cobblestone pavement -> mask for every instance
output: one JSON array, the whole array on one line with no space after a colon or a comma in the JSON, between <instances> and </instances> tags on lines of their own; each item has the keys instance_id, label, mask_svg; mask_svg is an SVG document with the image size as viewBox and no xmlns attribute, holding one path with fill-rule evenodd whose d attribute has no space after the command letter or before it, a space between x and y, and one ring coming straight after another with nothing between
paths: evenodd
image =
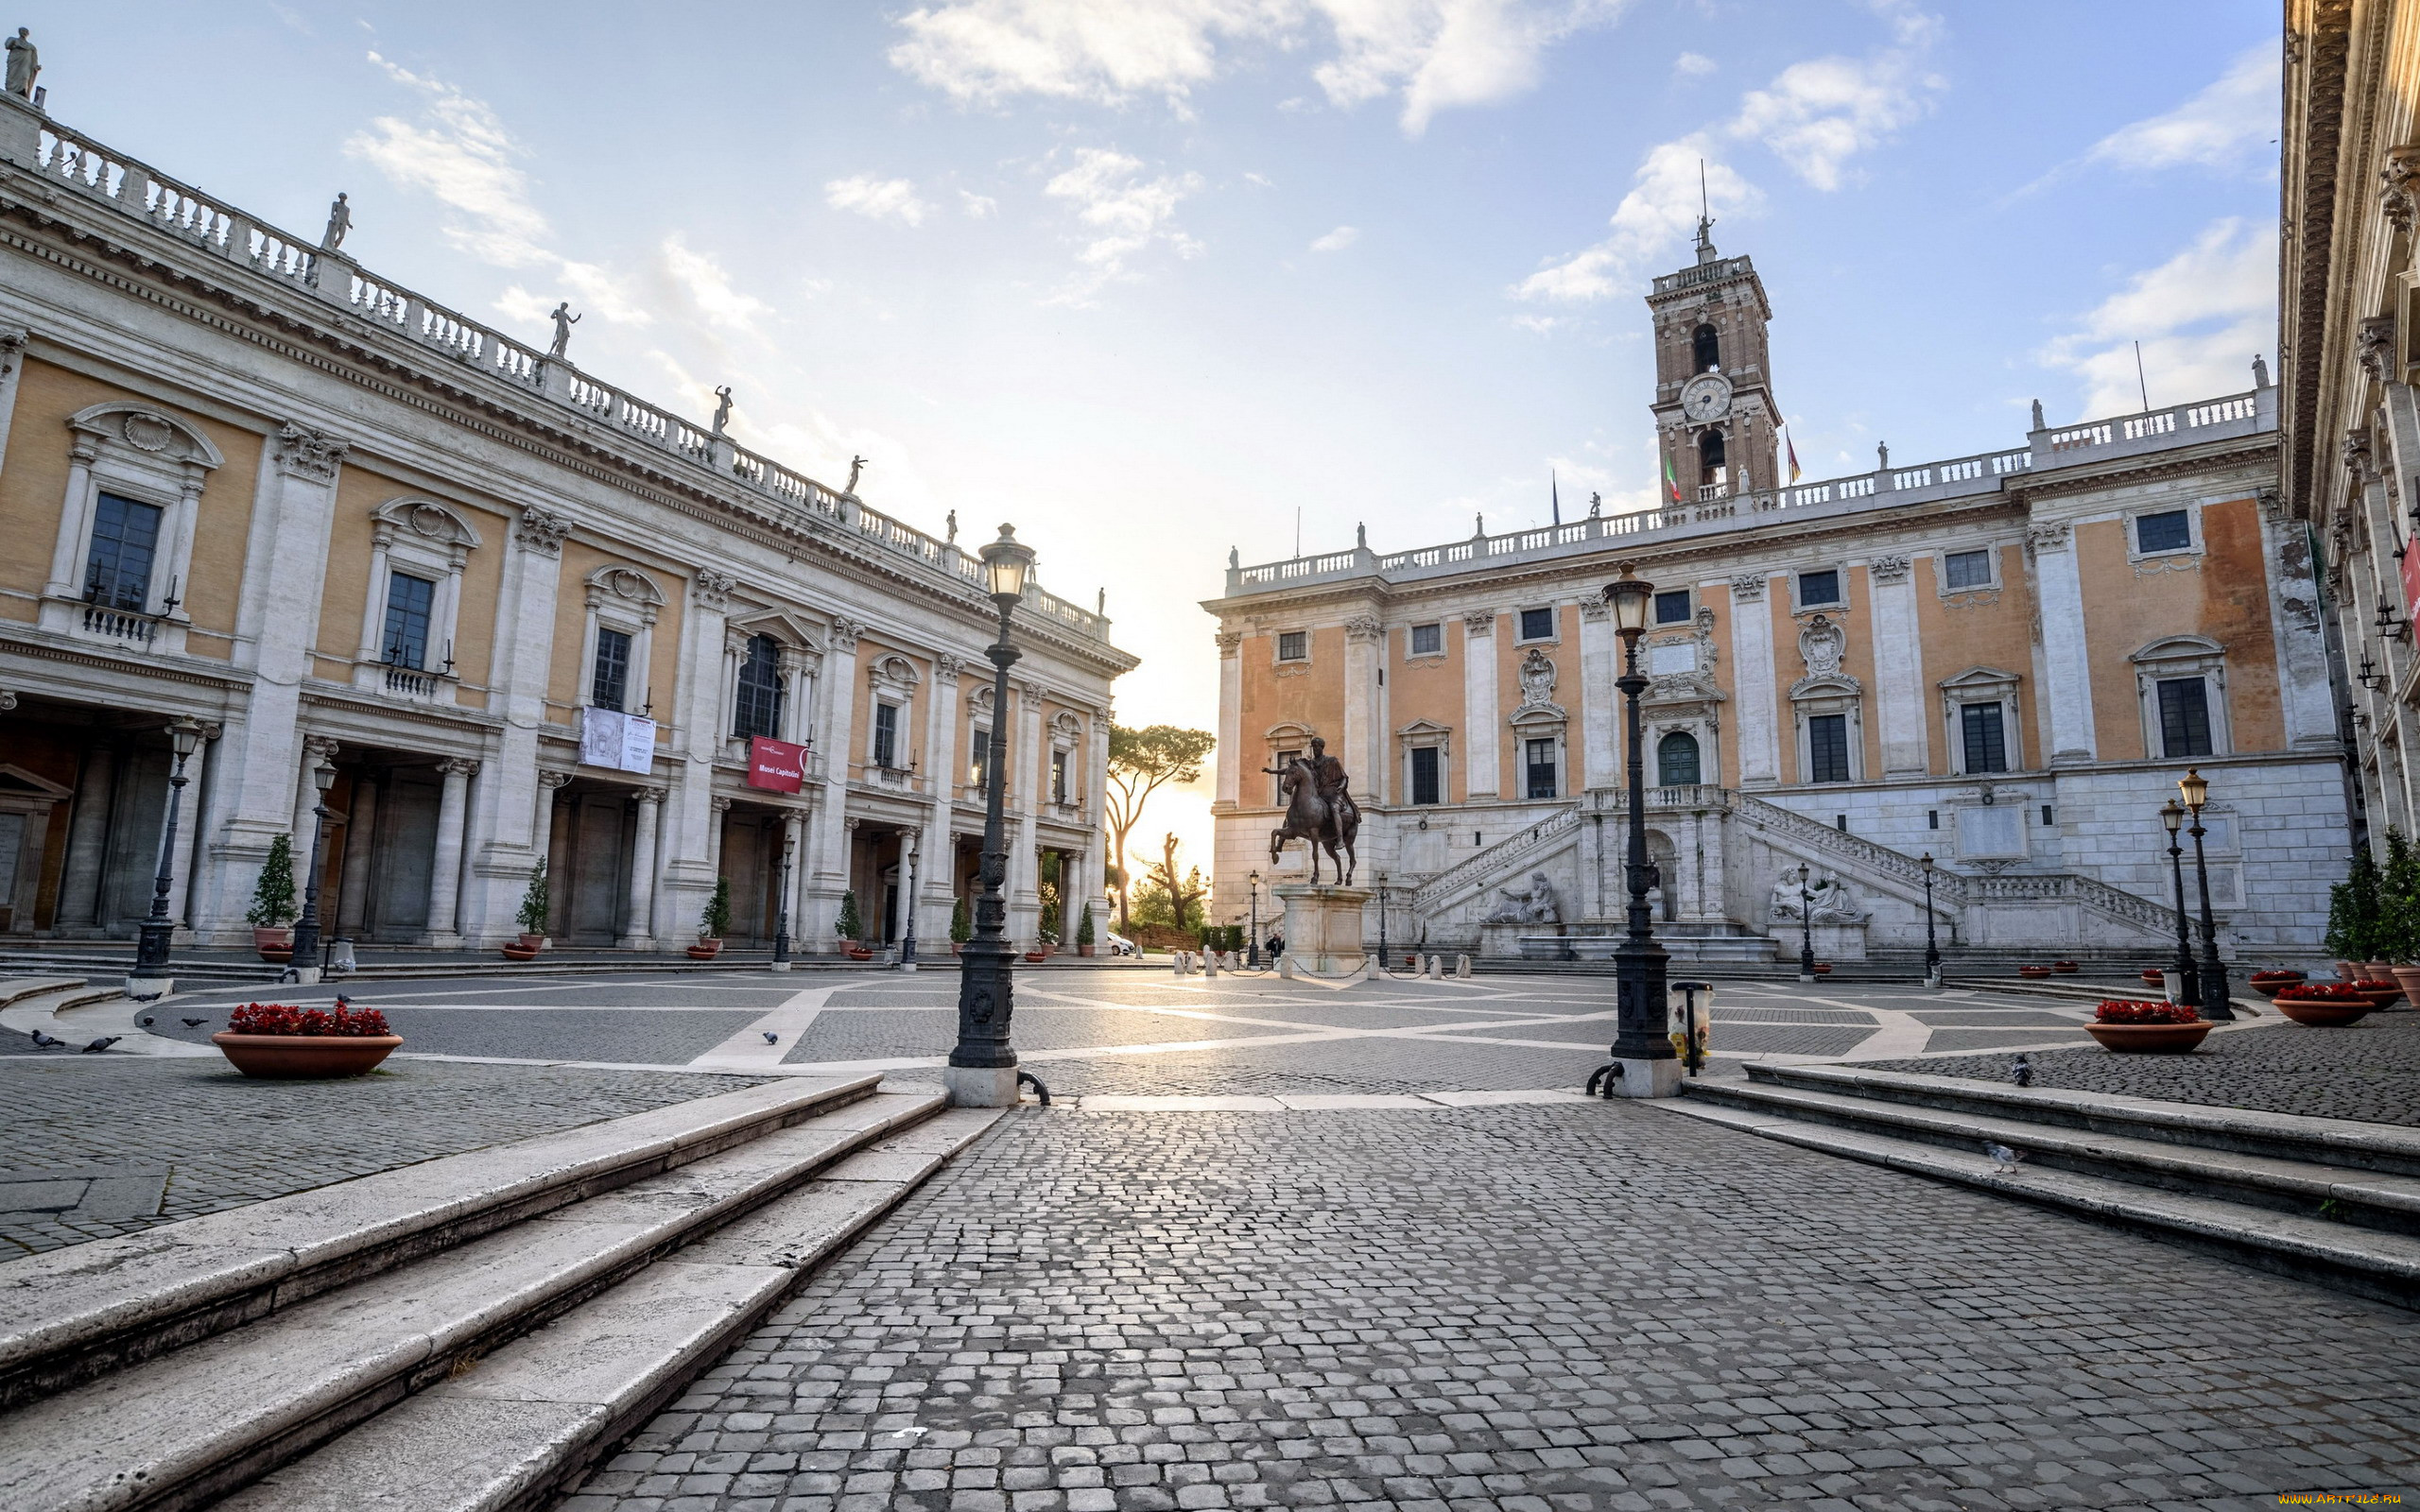
<instances>
[{"instance_id":1,"label":"cobblestone pavement","mask_svg":"<svg viewBox=\"0 0 2420 1512\"><path fill-rule=\"evenodd\" d=\"M2420 1318L1964 1190L1768 1143L1633 1103L1445 1110L1140 1114L1025 1110L838 1260L561 1504L561 1512L1070 1512L1367 1503L1440 1511L1758 1507L1777 1501L1820 1509L2260 1507L2285 1492L2420 1489Z\"/></svg>"},{"instance_id":2,"label":"cobblestone pavement","mask_svg":"<svg viewBox=\"0 0 2420 1512\"><path fill-rule=\"evenodd\" d=\"M2371 1015L2355 1026L2315 1029L2283 1022L2263 1009L2262 1028L2213 1035L2191 1056L2111 1055L2098 1049L2030 1053L2036 1085L2321 1117L2420 1125L2420 1012L2403 1009ZM2013 1054L1879 1061L1882 1069L2006 1081ZM1936 1034L1931 1042L1940 1049L1957 1048L1947 1034Z\"/></svg>"},{"instance_id":3,"label":"cobblestone pavement","mask_svg":"<svg viewBox=\"0 0 2420 1512\"><path fill-rule=\"evenodd\" d=\"M27 1056L0 1058L0 1189L51 1196L40 1210L0 1212L0 1259L143 1228L439 1157L752 1085L762 1077L396 1060L366 1077L347 1082L248 1081L220 1060ZM135 1212L124 1201L76 1201L78 1192L38 1193L37 1189L112 1174L153 1177L149 1205Z\"/></svg>"}]
</instances>

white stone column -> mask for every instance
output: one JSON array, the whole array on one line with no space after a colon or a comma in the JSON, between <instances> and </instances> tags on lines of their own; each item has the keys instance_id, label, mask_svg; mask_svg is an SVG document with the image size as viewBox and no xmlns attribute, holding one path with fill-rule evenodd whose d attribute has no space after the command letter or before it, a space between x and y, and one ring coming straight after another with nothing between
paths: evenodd
<instances>
[{"instance_id":1,"label":"white stone column","mask_svg":"<svg viewBox=\"0 0 2420 1512\"><path fill-rule=\"evenodd\" d=\"M1924 775L1929 769L1926 684L1911 564L1906 556L1875 558L1868 565L1874 661L1883 776Z\"/></svg>"},{"instance_id":2,"label":"white stone column","mask_svg":"<svg viewBox=\"0 0 2420 1512\"><path fill-rule=\"evenodd\" d=\"M2048 715L2049 764L2053 766L2095 760L2097 751L2083 604L2078 561L2068 521L2039 522L2029 526L2029 541L2040 602L2040 641L2045 684L2036 702Z\"/></svg>"},{"instance_id":3,"label":"white stone column","mask_svg":"<svg viewBox=\"0 0 2420 1512\"><path fill-rule=\"evenodd\" d=\"M308 879L318 825L321 796L314 774L319 768L332 765L339 743L330 738L313 735L302 739L302 759L296 782L294 811L289 834L298 901Z\"/></svg>"},{"instance_id":4,"label":"white stone column","mask_svg":"<svg viewBox=\"0 0 2420 1512\"><path fill-rule=\"evenodd\" d=\"M675 766L664 818L660 882L648 933L666 942L687 937L703 909L715 884L712 799L716 761L725 730L727 609L735 579L708 568L696 573L684 596L681 617L678 685L662 703L675 711Z\"/></svg>"},{"instance_id":5,"label":"white stone column","mask_svg":"<svg viewBox=\"0 0 2420 1512\"><path fill-rule=\"evenodd\" d=\"M1492 610L1464 615L1464 757L1465 795L1468 799L1494 799L1499 791L1499 758L1502 742L1501 714L1497 705L1496 648L1494 637L1496 616Z\"/></svg>"},{"instance_id":6,"label":"white stone column","mask_svg":"<svg viewBox=\"0 0 2420 1512\"><path fill-rule=\"evenodd\" d=\"M1240 776L1249 765L1258 765L1245 758L1241 724L1241 674L1239 649L1243 637L1239 632L1222 630L1215 637L1219 652L1219 704L1217 738L1215 802L1233 808L1239 802Z\"/></svg>"},{"instance_id":7,"label":"white stone column","mask_svg":"<svg viewBox=\"0 0 2420 1512\"><path fill-rule=\"evenodd\" d=\"M373 527L372 556L359 640L355 654L356 662L376 662L382 656L383 627L380 622L380 609L386 597L391 545L396 527L391 522L381 520ZM442 652L441 647L430 646L428 660L432 666ZM449 623L432 612L432 627Z\"/></svg>"},{"instance_id":8,"label":"white stone column","mask_svg":"<svg viewBox=\"0 0 2420 1512\"><path fill-rule=\"evenodd\" d=\"M465 844L470 858L458 908L458 929L467 944L481 945L513 937L521 932L516 916L532 867L551 851L552 789L569 779L565 774L546 773L553 784L544 787L539 764L539 734L546 720L544 702L550 671L562 541L571 529L569 521L535 507L523 509L507 543L489 673L490 710L503 719L483 764L483 779L472 796Z\"/></svg>"},{"instance_id":9,"label":"white stone column","mask_svg":"<svg viewBox=\"0 0 2420 1512\"><path fill-rule=\"evenodd\" d=\"M814 811L806 862L798 868L804 881L795 911L804 925L792 931L795 938L809 940L817 951L830 950L834 939L840 894L849 887L849 852L844 828L853 745L855 704L860 694L856 669L858 641L866 627L836 616L830 625L828 660L819 679L822 698L821 731L815 744L823 772L822 800Z\"/></svg>"},{"instance_id":10,"label":"white stone column","mask_svg":"<svg viewBox=\"0 0 2420 1512\"><path fill-rule=\"evenodd\" d=\"M213 741L207 737L198 745L193 755L186 760L183 773L187 780L179 806L175 831L169 846L171 879L168 917L182 926L187 918L187 902L193 878L193 867L196 857L195 838L202 820L201 806L207 765Z\"/></svg>"},{"instance_id":11,"label":"white stone column","mask_svg":"<svg viewBox=\"0 0 2420 1512\"><path fill-rule=\"evenodd\" d=\"M203 836L205 914L196 920L197 933L205 942L233 943L247 937L246 913L269 841L279 831L294 832L301 689L311 669L337 481L347 443L292 423L265 438L246 547L245 572L237 610L233 666L253 676L240 713L230 716L218 756L226 799L214 806L214 833Z\"/></svg>"},{"instance_id":12,"label":"white stone column","mask_svg":"<svg viewBox=\"0 0 2420 1512\"><path fill-rule=\"evenodd\" d=\"M4 464L22 369L24 352L29 340L29 333L22 327L0 327L0 464Z\"/></svg>"},{"instance_id":13,"label":"white stone column","mask_svg":"<svg viewBox=\"0 0 2420 1512\"><path fill-rule=\"evenodd\" d=\"M1385 632L1377 618L1361 614L1345 623L1343 728L1339 754L1363 801L1383 804L1391 801L1392 785L1389 777L1379 680L1385 644Z\"/></svg>"},{"instance_id":14,"label":"white stone column","mask_svg":"<svg viewBox=\"0 0 2420 1512\"><path fill-rule=\"evenodd\" d=\"M1618 787L1623 781L1622 758L1616 733L1616 713L1621 699L1615 683L1621 671L1620 641L1613 624L1610 606L1599 597L1584 597L1580 604L1581 699L1583 786L1592 789Z\"/></svg>"},{"instance_id":15,"label":"white stone column","mask_svg":"<svg viewBox=\"0 0 2420 1512\"><path fill-rule=\"evenodd\" d=\"M364 771L355 777L345 830L345 850L340 878L337 933L357 939L367 921L367 886L374 841L378 783Z\"/></svg>"},{"instance_id":16,"label":"white stone column","mask_svg":"<svg viewBox=\"0 0 2420 1512\"><path fill-rule=\"evenodd\" d=\"M1040 921L1039 869L1037 818L1045 795L1041 758L1044 690L1034 683L1012 684L1016 702L1016 720L1011 756L1011 786L1005 790L1011 808L1008 868L1004 887L1009 908L1008 936L1019 948L1028 948L1038 940Z\"/></svg>"},{"instance_id":17,"label":"white stone column","mask_svg":"<svg viewBox=\"0 0 2420 1512\"><path fill-rule=\"evenodd\" d=\"M966 664L961 658L943 652L932 657L932 693L926 706L926 727L923 763L929 817L921 831L945 852L953 811L954 794L960 773L956 758L960 680ZM932 942L946 940L949 899L945 875L937 887L931 866L921 864L921 847L915 901L920 954Z\"/></svg>"},{"instance_id":18,"label":"white stone column","mask_svg":"<svg viewBox=\"0 0 2420 1512\"><path fill-rule=\"evenodd\" d=\"M479 762L464 759L449 759L437 765L442 782L432 864L430 901L424 944L453 948L462 943L456 922L464 849L464 825L470 777L479 771Z\"/></svg>"},{"instance_id":19,"label":"white stone column","mask_svg":"<svg viewBox=\"0 0 2420 1512\"><path fill-rule=\"evenodd\" d=\"M708 855L708 868L717 878L720 876L727 815L734 801L729 797L715 796L709 801Z\"/></svg>"},{"instance_id":20,"label":"white stone column","mask_svg":"<svg viewBox=\"0 0 2420 1512\"><path fill-rule=\"evenodd\" d=\"M45 598L71 599L80 597L80 565L77 557L86 530L86 517L92 496L91 467L97 457L97 442L91 435L78 431L71 433L67 483L62 498L61 517L49 576L43 591Z\"/></svg>"},{"instance_id":21,"label":"white stone column","mask_svg":"<svg viewBox=\"0 0 2420 1512\"><path fill-rule=\"evenodd\" d=\"M802 938L800 929L801 885L807 860L807 814L793 811L785 815L782 823L782 850L771 859L775 877L776 933L783 927L779 913L786 899L787 927L793 955L801 952ZM830 937L827 924L825 939Z\"/></svg>"},{"instance_id":22,"label":"white stone column","mask_svg":"<svg viewBox=\"0 0 2420 1512\"><path fill-rule=\"evenodd\" d=\"M637 806L625 932L617 944L624 950L653 950L656 944L652 927L655 897L659 829L666 788L657 786L640 786L635 793Z\"/></svg>"},{"instance_id":23,"label":"white stone column","mask_svg":"<svg viewBox=\"0 0 2420 1512\"><path fill-rule=\"evenodd\" d=\"M1732 657L1740 785L1744 788L1772 788L1780 782L1777 731L1777 691L1774 675L1771 611L1767 602L1768 577L1758 573L1737 576L1730 580Z\"/></svg>"}]
</instances>

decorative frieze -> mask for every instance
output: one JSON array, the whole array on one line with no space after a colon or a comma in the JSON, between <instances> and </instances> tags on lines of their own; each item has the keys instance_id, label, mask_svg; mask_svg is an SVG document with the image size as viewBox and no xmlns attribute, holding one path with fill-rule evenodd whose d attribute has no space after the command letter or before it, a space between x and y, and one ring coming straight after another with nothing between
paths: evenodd
<instances>
[{"instance_id":1,"label":"decorative frieze","mask_svg":"<svg viewBox=\"0 0 2420 1512\"><path fill-rule=\"evenodd\" d=\"M2027 531L2028 546L2036 554L2067 550L2070 543L2070 526L2066 521L2048 521L2029 524Z\"/></svg>"},{"instance_id":2,"label":"decorative frieze","mask_svg":"<svg viewBox=\"0 0 2420 1512\"><path fill-rule=\"evenodd\" d=\"M531 507L524 510L515 524L515 537L526 549L547 555L560 555L562 541L572 527L569 522L539 508Z\"/></svg>"},{"instance_id":3,"label":"decorative frieze","mask_svg":"<svg viewBox=\"0 0 2420 1512\"><path fill-rule=\"evenodd\" d=\"M859 640L869 628L865 624L836 615L830 622L828 631L833 648L841 651L854 651Z\"/></svg>"},{"instance_id":4,"label":"decorative frieze","mask_svg":"<svg viewBox=\"0 0 2420 1512\"><path fill-rule=\"evenodd\" d=\"M1344 627L1348 642L1374 642L1384 638L1384 627L1376 618L1369 616L1357 616L1345 622Z\"/></svg>"},{"instance_id":5,"label":"decorative frieze","mask_svg":"<svg viewBox=\"0 0 2420 1512\"><path fill-rule=\"evenodd\" d=\"M1768 579L1763 574L1745 574L1733 576L1728 582L1734 603L1760 602L1766 597Z\"/></svg>"},{"instance_id":6,"label":"decorative frieze","mask_svg":"<svg viewBox=\"0 0 2420 1512\"><path fill-rule=\"evenodd\" d=\"M338 466L349 449L349 443L287 421L273 438L274 463L283 473L320 482L333 482Z\"/></svg>"},{"instance_id":7,"label":"decorative frieze","mask_svg":"<svg viewBox=\"0 0 2420 1512\"><path fill-rule=\"evenodd\" d=\"M1897 582L1907 578L1911 569L1910 559L1903 556L1889 556L1876 558L1869 563L1869 576L1875 582Z\"/></svg>"},{"instance_id":8,"label":"decorative frieze","mask_svg":"<svg viewBox=\"0 0 2420 1512\"><path fill-rule=\"evenodd\" d=\"M712 569L700 569L693 580L693 594L700 608L718 611L726 608L731 594L738 585L735 577Z\"/></svg>"},{"instance_id":9,"label":"decorative frieze","mask_svg":"<svg viewBox=\"0 0 2420 1512\"><path fill-rule=\"evenodd\" d=\"M1491 637L1495 627L1496 615L1491 610L1467 612L1463 617L1466 637Z\"/></svg>"}]
</instances>

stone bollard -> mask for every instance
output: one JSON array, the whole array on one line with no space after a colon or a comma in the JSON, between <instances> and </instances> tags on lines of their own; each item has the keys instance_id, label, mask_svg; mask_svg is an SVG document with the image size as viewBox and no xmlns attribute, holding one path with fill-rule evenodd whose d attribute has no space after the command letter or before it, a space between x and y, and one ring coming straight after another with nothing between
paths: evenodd
<instances>
[{"instance_id":1,"label":"stone bollard","mask_svg":"<svg viewBox=\"0 0 2420 1512\"><path fill-rule=\"evenodd\" d=\"M1206 977L1216 978L1219 971L1219 953L1211 952L1202 956L1202 974Z\"/></svg>"},{"instance_id":2,"label":"stone bollard","mask_svg":"<svg viewBox=\"0 0 2420 1512\"><path fill-rule=\"evenodd\" d=\"M1471 957L1467 954L1458 955L1454 973L1457 978L1467 980L1473 977L1473 965Z\"/></svg>"},{"instance_id":3,"label":"stone bollard","mask_svg":"<svg viewBox=\"0 0 2420 1512\"><path fill-rule=\"evenodd\" d=\"M1290 955L1280 954L1277 964L1277 973L1284 979L1293 979L1295 974Z\"/></svg>"},{"instance_id":4,"label":"stone bollard","mask_svg":"<svg viewBox=\"0 0 2420 1512\"><path fill-rule=\"evenodd\" d=\"M1440 957L1432 954L1426 957L1423 970L1423 977L1429 979L1441 979L1442 975Z\"/></svg>"},{"instance_id":5,"label":"stone bollard","mask_svg":"<svg viewBox=\"0 0 2420 1512\"><path fill-rule=\"evenodd\" d=\"M1181 977L1186 975L1184 952L1173 952L1171 955L1172 973L1176 976Z\"/></svg>"}]
</instances>

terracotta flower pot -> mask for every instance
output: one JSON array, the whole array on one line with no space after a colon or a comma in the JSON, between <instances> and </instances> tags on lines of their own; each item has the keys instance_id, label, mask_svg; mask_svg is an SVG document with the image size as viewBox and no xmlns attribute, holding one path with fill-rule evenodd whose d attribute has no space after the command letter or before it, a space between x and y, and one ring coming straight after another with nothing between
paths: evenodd
<instances>
[{"instance_id":1,"label":"terracotta flower pot","mask_svg":"<svg viewBox=\"0 0 2420 1512\"><path fill-rule=\"evenodd\" d=\"M2296 1022L2311 1026L2345 1026L2357 1023L2374 1010L2368 1007L2342 1003L2301 1002L2289 999L2275 1001L2274 1005L2281 1014Z\"/></svg>"},{"instance_id":2,"label":"terracotta flower pot","mask_svg":"<svg viewBox=\"0 0 2420 1512\"><path fill-rule=\"evenodd\" d=\"M2362 968L2362 976L2369 979L2381 980L2391 979L2389 975L2393 968L2393 963L2374 960L2360 964Z\"/></svg>"},{"instance_id":3,"label":"terracotta flower pot","mask_svg":"<svg viewBox=\"0 0 2420 1512\"><path fill-rule=\"evenodd\" d=\"M2384 1009L2404 998L2404 990L2398 987L2361 988L2361 995L2369 1000L2374 1009Z\"/></svg>"},{"instance_id":4,"label":"terracotta flower pot","mask_svg":"<svg viewBox=\"0 0 2420 1512\"><path fill-rule=\"evenodd\" d=\"M502 954L510 960L520 962L534 961L540 953L536 948L515 943L507 943L500 947Z\"/></svg>"},{"instance_id":5,"label":"terracotta flower pot","mask_svg":"<svg viewBox=\"0 0 2420 1512\"><path fill-rule=\"evenodd\" d=\"M212 1040L243 1075L267 1079L329 1079L362 1075L372 1071L405 1041L398 1036L319 1036L239 1035L222 1031L212 1036Z\"/></svg>"},{"instance_id":6,"label":"terracotta flower pot","mask_svg":"<svg viewBox=\"0 0 2420 1512\"><path fill-rule=\"evenodd\" d=\"M2145 969L2139 972L2140 979L2148 985L2155 987L2165 987L2165 972L2157 969Z\"/></svg>"},{"instance_id":7,"label":"terracotta flower pot","mask_svg":"<svg viewBox=\"0 0 2420 1512\"><path fill-rule=\"evenodd\" d=\"M686 948L686 953L692 959L710 960L718 954L725 942L719 938L700 938Z\"/></svg>"},{"instance_id":8,"label":"terracotta flower pot","mask_svg":"<svg viewBox=\"0 0 2420 1512\"><path fill-rule=\"evenodd\" d=\"M2024 978L2045 978L2051 974L2052 968L2043 965L2026 965L2018 967L2018 974Z\"/></svg>"},{"instance_id":9,"label":"terracotta flower pot","mask_svg":"<svg viewBox=\"0 0 2420 1512\"><path fill-rule=\"evenodd\" d=\"M1095 956L1097 950L1096 945L1086 944L1080 944L1077 948L1080 957L1089 958Z\"/></svg>"},{"instance_id":10,"label":"terracotta flower pot","mask_svg":"<svg viewBox=\"0 0 2420 1512\"><path fill-rule=\"evenodd\" d=\"M2148 1024L2085 1023L2084 1028L2105 1048L2116 1053L2187 1053L2195 1050L2215 1026L2209 1021L2176 1024Z\"/></svg>"},{"instance_id":11,"label":"terracotta flower pot","mask_svg":"<svg viewBox=\"0 0 2420 1512\"><path fill-rule=\"evenodd\" d=\"M1032 950L1024 953L1024 959L1029 963L1039 963L1046 959L1046 953L1041 950Z\"/></svg>"},{"instance_id":12,"label":"terracotta flower pot","mask_svg":"<svg viewBox=\"0 0 2420 1512\"><path fill-rule=\"evenodd\" d=\"M523 933L518 937L518 943L521 947L533 953L543 952L546 944L546 936L542 934Z\"/></svg>"},{"instance_id":13,"label":"terracotta flower pot","mask_svg":"<svg viewBox=\"0 0 2420 1512\"><path fill-rule=\"evenodd\" d=\"M872 959L873 954L870 948L854 945L846 948L845 954L851 959L858 961L867 961Z\"/></svg>"},{"instance_id":14,"label":"terracotta flower pot","mask_svg":"<svg viewBox=\"0 0 2420 1512\"><path fill-rule=\"evenodd\" d=\"M1812 968L1814 974L1821 976L1829 974L1833 969L1831 963L1824 962L1817 962Z\"/></svg>"},{"instance_id":15,"label":"terracotta flower pot","mask_svg":"<svg viewBox=\"0 0 2420 1512\"><path fill-rule=\"evenodd\" d=\"M2054 972L2063 973L2074 973L2080 971L2079 963L2072 961L2062 960L2052 963L2051 969Z\"/></svg>"},{"instance_id":16,"label":"terracotta flower pot","mask_svg":"<svg viewBox=\"0 0 2420 1512\"><path fill-rule=\"evenodd\" d=\"M283 965L290 961L293 944L292 929L288 928L255 928L251 932L256 951L264 961Z\"/></svg>"},{"instance_id":17,"label":"terracotta flower pot","mask_svg":"<svg viewBox=\"0 0 2420 1512\"><path fill-rule=\"evenodd\" d=\"M2339 981L2350 982L2358 979L2365 974L2361 963L2347 961L2338 961L2333 963Z\"/></svg>"},{"instance_id":18,"label":"terracotta flower pot","mask_svg":"<svg viewBox=\"0 0 2420 1512\"><path fill-rule=\"evenodd\" d=\"M2420 1004L2420 967L2397 966L2392 969L2392 976L2403 988L2407 998L2415 1004Z\"/></svg>"}]
</instances>

